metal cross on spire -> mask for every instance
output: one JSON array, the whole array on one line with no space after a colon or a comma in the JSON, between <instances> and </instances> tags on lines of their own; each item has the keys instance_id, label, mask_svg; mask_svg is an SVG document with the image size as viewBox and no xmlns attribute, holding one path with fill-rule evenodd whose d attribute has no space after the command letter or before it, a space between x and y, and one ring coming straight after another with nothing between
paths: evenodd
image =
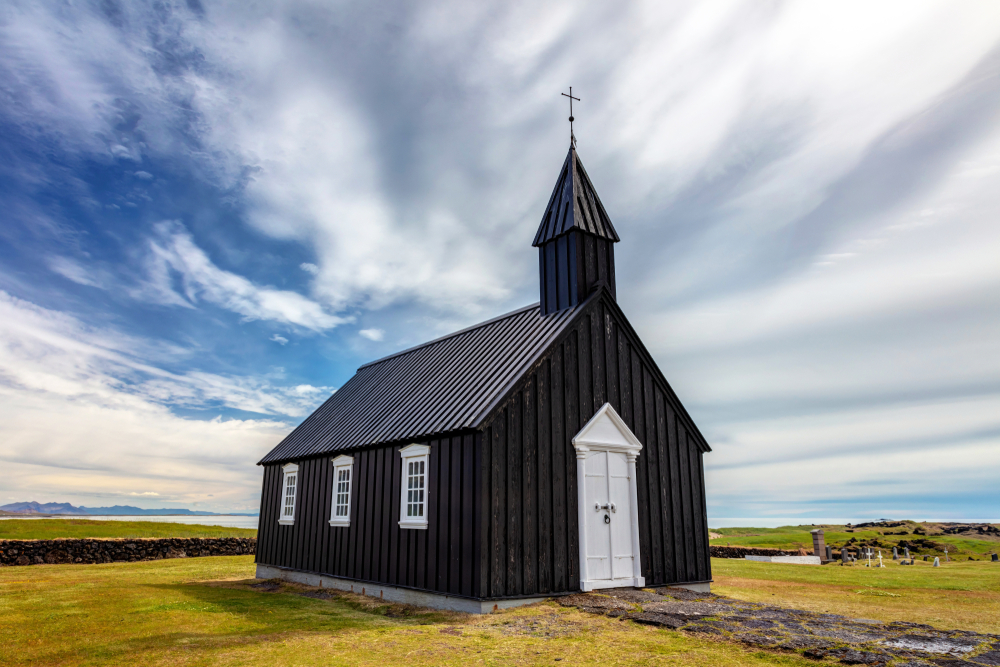
<instances>
[{"instance_id":1,"label":"metal cross on spire","mask_svg":"<svg viewBox=\"0 0 1000 667\"><path fill-rule=\"evenodd\" d=\"M573 111L573 106L572 104L574 100L581 101L580 98L577 98L572 95L572 87L569 87L569 94L561 93L561 95L569 98L570 110L570 114L569 118L571 133L571 146L575 148L576 140L573 131L573 124L574 120Z\"/></svg>"}]
</instances>

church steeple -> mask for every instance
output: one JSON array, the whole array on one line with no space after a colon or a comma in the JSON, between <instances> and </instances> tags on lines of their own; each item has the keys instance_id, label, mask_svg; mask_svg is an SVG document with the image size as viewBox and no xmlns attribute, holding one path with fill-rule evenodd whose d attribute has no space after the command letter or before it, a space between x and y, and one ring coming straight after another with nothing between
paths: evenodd
<instances>
[{"instance_id":1,"label":"church steeple","mask_svg":"<svg viewBox=\"0 0 1000 667\"><path fill-rule=\"evenodd\" d=\"M575 145L571 145L533 243L539 250L541 313L545 315L576 305L584 300L599 283L605 284L613 297L615 295L614 244L620 240L577 154Z\"/></svg>"}]
</instances>

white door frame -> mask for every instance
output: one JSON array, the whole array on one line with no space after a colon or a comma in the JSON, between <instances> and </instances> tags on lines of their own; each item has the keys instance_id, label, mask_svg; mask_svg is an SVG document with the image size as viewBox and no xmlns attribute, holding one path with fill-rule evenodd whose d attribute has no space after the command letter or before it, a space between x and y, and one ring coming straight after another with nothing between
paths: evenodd
<instances>
[{"instance_id":1,"label":"white door frame","mask_svg":"<svg viewBox=\"0 0 1000 667\"><path fill-rule=\"evenodd\" d=\"M641 443L609 403L605 403L574 437L572 443L576 451L577 469L580 576L581 591L589 591L599 588L634 586L639 587L645 586L641 568L638 515L636 460L642 449ZM585 476L587 455L595 451L625 453L628 464L632 544L633 552L633 576L625 579L591 580L588 575L586 521L587 502Z\"/></svg>"}]
</instances>

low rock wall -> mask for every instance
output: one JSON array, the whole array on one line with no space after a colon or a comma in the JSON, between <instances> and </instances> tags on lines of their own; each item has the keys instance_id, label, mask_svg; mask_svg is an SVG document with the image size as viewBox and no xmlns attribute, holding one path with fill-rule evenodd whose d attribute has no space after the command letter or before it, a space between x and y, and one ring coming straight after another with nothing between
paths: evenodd
<instances>
[{"instance_id":1,"label":"low rock wall","mask_svg":"<svg viewBox=\"0 0 1000 667\"><path fill-rule=\"evenodd\" d=\"M760 548L733 546L722 546L710 545L710 556L716 558L725 558L744 559L744 557L749 555L756 556L785 556L798 555L798 551L794 552L771 548Z\"/></svg>"},{"instance_id":2,"label":"low rock wall","mask_svg":"<svg viewBox=\"0 0 1000 667\"><path fill-rule=\"evenodd\" d=\"M76 563L84 564L138 561L207 556L247 555L256 553L256 538L155 538L151 539L67 539L45 540L0 540L0 565L10 566L17 565Z\"/></svg>"}]
</instances>

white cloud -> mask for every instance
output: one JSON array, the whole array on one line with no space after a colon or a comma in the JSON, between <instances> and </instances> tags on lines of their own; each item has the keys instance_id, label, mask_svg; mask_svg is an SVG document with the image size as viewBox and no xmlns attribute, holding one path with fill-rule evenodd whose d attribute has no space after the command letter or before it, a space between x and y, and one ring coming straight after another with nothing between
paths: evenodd
<instances>
[{"instance_id":1,"label":"white cloud","mask_svg":"<svg viewBox=\"0 0 1000 667\"><path fill-rule=\"evenodd\" d=\"M74 282L82 285L96 287L106 287L107 277L102 275L96 274L77 262L69 258L61 256L50 256L47 260L48 267L53 271Z\"/></svg>"},{"instance_id":2,"label":"white cloud","mask_svg":"<svg viewBox=\"0 0 1000 667\"><path fill-rule=\"evenodd\" d=\"M370 340L378 342L383 340L385 332L381 329L373 328L368 329L363 329L358 332L361 336Z\"/></svg>"},{"instance_id":3,"label":"white cloud","mask_svg":"<svg viewBox=\"0 0 1000 667\"><path fill-rule=\"evenodd\" d=\"M175 221L157 224L157 236L149 242L149 253L146 263L148 282L136 293L141 298L151 298L168 305L193 306L201 299L242 315L247 320L271 320L299 326L316 331L329 329L350 320L328 313L322 305L295 292L257 285L243 277L217 267L197 245L184 227ZM174 273L179 275L181 283L180 294L173 286Z\"/></svg>"},{"instance_id":4,"label":"white cloud","mask_svg":"<svg viewBox=\"0 0 1000 667\"><path fill-rule=\"evenodd\" d=\"M312 263L301 263L299 268L306 272L314 275L318 274L319 270L318 266Z\"/></svg>"},{"instance_id":5,"label":"white cloud","mask_svg":"<svg viewBox=\"0 0 1000 667\"><path fill-rule=\"evenodd\" d=\"M108 488L121 489L120 493L146 495L152 485L160 495L187 502L203 501L210 492L216 508L254 507L259 473L253 464L291 430L285 417L302 417L328 396L331 389L306 385L286 387L270 385L265 379L232 377L193 371L181 374L168 372L144 359L176 355L169 346L87 326L68 315L47 310L0 292L0 457L9 476L6 485L12 492L77 498L76 505L102 496ZM251 419L205 420L181 417L171 412L171 407L209 408L215 404L279 417Z\"/></svg>"},{"instance_id":6,"label":"white cloud","mask_svg":"<svg viewBox=\"0 0 1000 667\"><path fill-rule=\"evenodd\" d=\"M278 334L274 334L269 340L276 342L283 346L289 342L288 339Z\"/></svg>"}]
</instances>

